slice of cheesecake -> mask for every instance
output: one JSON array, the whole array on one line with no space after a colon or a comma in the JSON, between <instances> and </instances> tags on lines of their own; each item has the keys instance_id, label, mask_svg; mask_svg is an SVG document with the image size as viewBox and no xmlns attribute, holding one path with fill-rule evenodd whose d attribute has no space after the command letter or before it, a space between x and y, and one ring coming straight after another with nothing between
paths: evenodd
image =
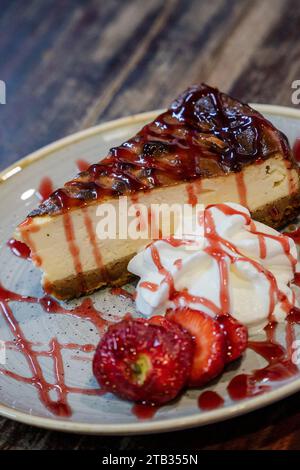
<instances>
[{"instance_id":1,"label":"slice of cheesecake","mask_svg":"<svg viewBox=\"0 0 300 470\"><path fill-rule=\"evenodd\" d=\"M165 203L213 204L227 201L236 202L248 207L254 219L278 228L296 216L300 207L299 173L286 137L259 113L250 107L205 84L189 88L174 102L169 109L143 128L138 134L118 147L111 149L107 157L80 174L57 190L18 226L15 236L30 246L33 262L44 272L43 285L46 291L61 299L76 297L106 285L121 285L129 279L127 263L145 243L145 239L132 239L118 236L112 240L99 234L99 212L105 203L110 203L118 213L121 199L126 195L135 206L138 202L147 207L151 214L151 205Z\"/></svg>"}]
</instances>

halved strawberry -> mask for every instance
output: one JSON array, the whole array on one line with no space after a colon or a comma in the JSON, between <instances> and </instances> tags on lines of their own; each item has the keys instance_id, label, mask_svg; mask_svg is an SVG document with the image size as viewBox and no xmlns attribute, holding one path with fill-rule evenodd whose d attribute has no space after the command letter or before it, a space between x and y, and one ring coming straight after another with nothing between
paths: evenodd
<instances>
[{"instance_id":1,"label":"halved strawberry","mask_svg":"<svg viewBox=\"0 0 300 470\"><path fill-rule=\"evenodd\" d=\"M194 344L191 336L177 325L165 320L164 325L151 324L146 320L129 318L110 326L98 345L93 362L93 369L95 376L102 388L118 395L123 398L147 404L163 404L175 398L187 382L193 359Z\"/></svg>"},{"instance_id":2,"label":"halved strawberry","mask_svg":"<svg viewBox=\"0 0 300 470\"><path fill-rule=\"evenodd\" d=\"M248 332L247 328L236 320L230 315L220 315L217 319L222 326L224 331L225 336L227 345L226 363L229 363L239 358L243 353L247 347L248 339Z\"/></svg>"},{"instance_id":3,"label":"halved strawberry","mask_svg":"<svg viewBox=\"0 0 300 470\"><path fill-rule=\"evenodd\" d=\"M222 326L213 318L202 312L186 308L182 308L172 312L167 313L167 319L171 320L179 324L191 334L194 339L195 345L194 357L192 367L189 378L188 385L197 387L205 384L221 373L225 366L226 354L226 342Z\"/></svg>"},{"instance_id":4,"label":"halved strawberry","mask_svg":"<svg viewBox=\"0 0 300 470\"><path fill-rule=\"evenodd\" d=\"M151 324L163 327L164 328L169 331L171 331L175 334L176 334L180 337L183 335L187 335L191 337L190 333L188 332L186 328L185 328L177 322L171 321L164 316L158 315L156 315L149 318L148 322Z\"/></svg>"}]
</instances>

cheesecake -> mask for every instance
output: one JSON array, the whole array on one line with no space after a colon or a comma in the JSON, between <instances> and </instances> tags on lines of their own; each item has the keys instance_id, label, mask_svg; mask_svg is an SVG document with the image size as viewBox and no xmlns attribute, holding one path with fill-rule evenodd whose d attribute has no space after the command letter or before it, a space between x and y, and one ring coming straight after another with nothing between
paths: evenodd
<instances>
[{"instance_id":1,"label":"cheesecake","mask_svg":"<svg viewBox=\"0 0 300 470\"><path fill-rule=\"evenodd\" d=\"M141 129L136 135L119 146L111 149L107 156L80 173L32 211L16 230L15 237L29 246L33 263L42 270L44 290L60 299L68 299L89 293L103 286L118 286L127 282L130 277L127 267L129 261L148 242L144 239L117 236L112 239L99 233L99 212L107 203L118 212L122 211L119 204L126 198L136 207L142 205L148 209L151 219L151 206L159 204L202 204L207 205L228 202L238 203L248 208L253 218L274 228L279 228L293 219L298 213L300 205L299 171L286 137L258 112L249 106L205 84L189 88L171 104L170 108Z\"/></svg>"}]
</instances>

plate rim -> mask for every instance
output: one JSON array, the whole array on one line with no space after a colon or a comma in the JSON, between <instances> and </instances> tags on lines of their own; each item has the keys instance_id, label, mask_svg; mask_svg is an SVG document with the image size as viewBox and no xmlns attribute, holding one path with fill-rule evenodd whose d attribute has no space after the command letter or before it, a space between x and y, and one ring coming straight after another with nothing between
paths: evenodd
<instances>
[{"instance_id":1,"label":"plate rim","mask_svg":"<svg viewBox=\"0 0 300 470\"><path fill-rule=\"evenodd\" d=\"M49 418L29 414L0 403L0 415L5 418L41 428L74 433L101 435L124 435L147 434L158 432L170 432L223 421L258 409L285 398L300 390L300 378L262 395L241 401L227 407L205 412L201 411L190 416L139 421L131 423L117 424L79 422L49 417ZM15 162L0 172L0 189L5 182L9 180L31 164L64 148L98 134L125 126L152 119L164 110L159 109L136 114L105 122L69 135L53 142L31 153ZM263 114L266 113L300 120L300 110L285 106L251 103L249 104Z\"/></svg>"}]
</instances>

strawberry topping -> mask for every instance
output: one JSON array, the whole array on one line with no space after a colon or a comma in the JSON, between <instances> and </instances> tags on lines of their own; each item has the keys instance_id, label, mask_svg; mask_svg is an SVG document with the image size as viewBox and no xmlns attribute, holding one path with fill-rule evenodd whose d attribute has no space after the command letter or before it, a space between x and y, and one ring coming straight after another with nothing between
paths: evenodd
<instances>
[{"instance_id":1,"label":"strawberry topping","mask_svg":"<svg viewBox=\"0 0 300 470\"><path fill-rule=\"evenodd\" d=\"M183 308L167 314L167 318L179 324L189 332L194 339L195 345L194 357L189 379L188 385L193 387L202 386L220 374L224 369L226 357L226 341L223 329L220 323L205 313L187 308Z\"/></svg>"}]
</instances>

